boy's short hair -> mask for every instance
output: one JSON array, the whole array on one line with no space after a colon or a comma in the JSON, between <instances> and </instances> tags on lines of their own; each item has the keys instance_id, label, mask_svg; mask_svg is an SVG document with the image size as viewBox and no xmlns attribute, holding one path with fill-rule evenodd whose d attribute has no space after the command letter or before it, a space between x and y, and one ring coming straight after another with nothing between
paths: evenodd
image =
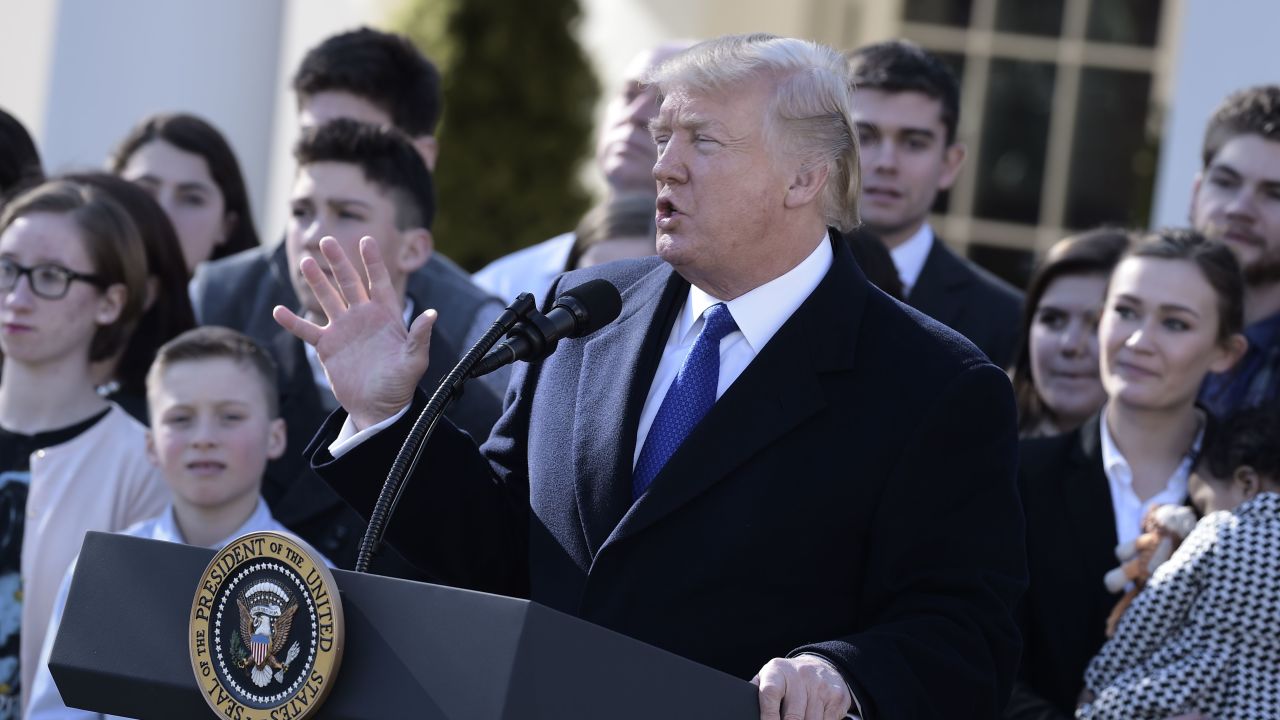
<instances>
[{"instance_id":1,"label":"boy's short hair","mask_svg":"<svg viewBox=\"0 0 1280 720\"><path fill-rule=\"evenodd\" d=\"M1223 479L1232 477L1235 471L1242 466L1250 466L1259 476L1280 482L1280 412L1270 408L1254 408L1236 412L1219 423L1210 423L1198 461L1199 466L1205 469L1212 478Z\"/></svg>"},{"instance_id":2,"label":"boy's short hair","mask_svg":"<svg viewBox=\"0 0 1280 720\"><path fill-rule=\"evenodd\" d=\"M955 142L960 109L959 102L959 84L953 72L940 58L912 42L903 40L891 40L865 46L845 53L851 82L855 90L854 102L857 106L857 89L870 89L893 93L915 91L940 102L942 122L946 130L946 146Z\"/></svg>"},{"instance_id":3,"label":"boy's short hair","mask_svg":"<svg viewBox=\"0 0 1280 720\"><path fill-rule=\"evenodd\" d=\"M1228 96L1217 108L1208 123L1202 148L1202 167L1207 168L1224 145L1235 137L1253 134L1274 142L1280 142L1280 85L1262 85L1239 90Z\"/></svg>"},{"instance_id":4,"label":"boy's short hair","mask_svg":"<svg viewBox=\"0 0 1280 720\"><path fill-rule=\"evenodd\" d=\"M260 381L263 391L269 418L273 419L279 416L279 404L277 378L277 366L270 354L251 338L235 330L218 326L202 326L184 332L160 347L147 375L147 385L148 395L156 391L166 370L177 363L217 359L227 359L250 368Z\"/></svg>"},{"instance_id":5,"label":"boy's short hair","mask_svg":"<svg viewBox=\"0 0 1280 720\"><path fill-rule=\"evenodd\" d=\"M406 135L394 128L382 127L341 117L303 132L294 149L294 155L299 167L320 162L340 162L358 166L368 181L377 185L390 196L396 207L396 225L401 230L421 227L429 230L434 219L435 209L434 185L431 174L422 158Z\"/></svg>"},{"instance_id":6,"label":"boy's short hair","mask_svg":"<svg viewBox=\"0 0 1280 720\"><path fill-rule=\"evenodd\" d=\"M327 91L346 92L367 100L387 113L396 127L414 137L434 134L441 112L441 83L439 71L407 37L363 27L330 37L309 51L301 62L292 83L300 103L310 96Z\"/></svg>"}]
</instances>

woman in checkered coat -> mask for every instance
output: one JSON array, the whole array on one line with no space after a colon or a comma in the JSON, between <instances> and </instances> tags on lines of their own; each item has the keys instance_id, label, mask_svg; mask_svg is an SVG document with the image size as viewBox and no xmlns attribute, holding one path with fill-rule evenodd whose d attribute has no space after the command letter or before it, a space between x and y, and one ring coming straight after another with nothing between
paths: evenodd
<instances>
[{"instance_id":1,"label":"woman in checkered coat","mask_svg":"<svg viewBox=\"0 0 1280 720\"><path fill-rule=\"evenodd\" d=\"M1229 420L1209 445L1191 484L1192 497L1209 512L1169 561L1162 565L1122 618L1115 637L1107 642L1085 671L1086 701L1077 711L1077 718L1138 720L1198 712L1219 720L1258 720L1280 718L1280 481L1280 417L1273 411L1255 411Z\"/></svg>"}]
</instances>

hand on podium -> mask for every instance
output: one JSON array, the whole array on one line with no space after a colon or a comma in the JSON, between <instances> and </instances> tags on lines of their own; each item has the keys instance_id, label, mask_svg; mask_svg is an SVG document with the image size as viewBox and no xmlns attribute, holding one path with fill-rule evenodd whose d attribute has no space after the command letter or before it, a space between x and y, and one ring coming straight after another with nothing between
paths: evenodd
<instances>
[{"instance_id":1,"label":"hand on podium","mask_svg":"<svg viewBox=\"0 0 1280 720\"><path fill-rule=\"evenodd\" d=\"M849 712L853 701L843 676L829 663L814 655L800 655L794 658L776 658L768 662L750 682L759 686L760 720L839 720Z\"/></svg>"},{"instance_id":2,"label":"hand on podium","mask_svg":"<svg viewBox=\"0 0 1280 720\"><path fill-rule=\"evenodd\" d=\"M366 235L358 245L366 276L361 275L336 240L328 236L320 241L320 249L332 270L332 277L326 274L315 259L307 257L299 264L302 273L329 321L322 327L282 306L275 306L272 316L280 325L301 340L315 347L336 398L358 431L394 415L410 404L417 382L427 369L430 336L437 314L432 308L418 315L407 330L403 318L403 299L393 286L376 242Z\"/></svg>"}]
</instances>

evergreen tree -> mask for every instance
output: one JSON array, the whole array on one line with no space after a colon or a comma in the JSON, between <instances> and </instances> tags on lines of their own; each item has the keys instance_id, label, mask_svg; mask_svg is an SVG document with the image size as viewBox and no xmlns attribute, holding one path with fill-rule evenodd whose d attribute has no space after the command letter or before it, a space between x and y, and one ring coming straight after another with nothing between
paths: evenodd
<instances>
[{"instance_id":1,"label":"evergreen tree","mask_svg":"<svg viewBox=\"0 0 1280 720\"><path fill-rule=\"evenodd\" d=\"M437 249L473 271L492 259L573 228L589 206L591 198L579 179L579 168L592 151L592 114L599 92L598 83L573 33L581 14L577 0L537 0L531 3L502 0L408 0L397 24L442 68L444 104L436 178L439 210L434 229Z\"/></svg>"}]
</instances>

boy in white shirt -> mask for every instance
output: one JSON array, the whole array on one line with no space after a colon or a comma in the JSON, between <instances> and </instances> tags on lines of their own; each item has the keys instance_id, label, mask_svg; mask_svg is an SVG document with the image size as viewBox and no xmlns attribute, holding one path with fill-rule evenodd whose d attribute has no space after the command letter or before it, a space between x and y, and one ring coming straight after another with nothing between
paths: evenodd
<instances>
[{"instance_id":1,"label":"boy in white shirt","mask_svg":"<svg viewBox=\"0 0 1280 720\"><path fill-rule=\"evenodd\" d=\"M146 379L151 426L147 436L147 455L161 471L172 493L172 503L161 515L139 522L124 532L129 535L219 549L241 534L266 530L289 532L274 520L260 494L262 476L268 460L279 457L285 450L285 425L278 413L275 365L269 354L247 336L228 328L205 326L184 333L161 347ZM74 564L62 584L41 654L40 665L33 687L28 720L102 719L101 714L65 707L48 669L48 661L66 601Z\"/></svg>"}]
</instances>

